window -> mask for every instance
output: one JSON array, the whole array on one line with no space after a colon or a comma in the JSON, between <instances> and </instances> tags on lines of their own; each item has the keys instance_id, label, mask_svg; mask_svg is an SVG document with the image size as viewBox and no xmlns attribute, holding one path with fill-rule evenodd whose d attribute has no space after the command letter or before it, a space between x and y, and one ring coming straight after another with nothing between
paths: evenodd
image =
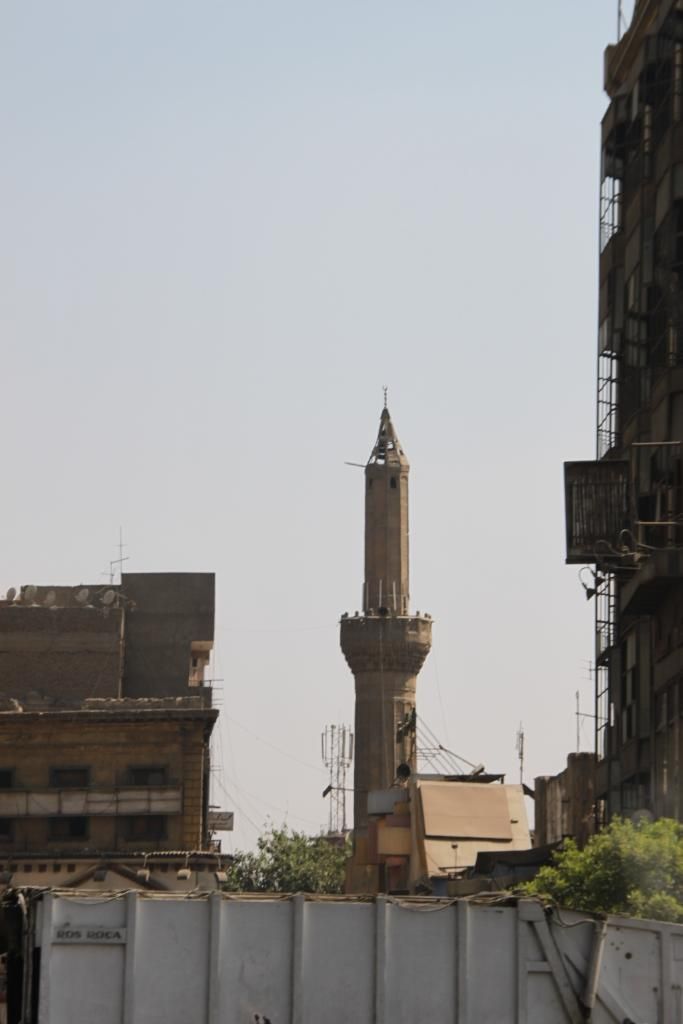
<instances>
[{"instance_id":1,"label":"window","mask_svg":"<svg viewBox=\"0 0 683 1024\"><path fill-rule=\"evenodd\" d=\"M13 837L13 823L11 819L7 818L0 818L0 841L11 841Z\"/></svg>"},{"instance_id":2,"label":"window","mask_svg":"<svg viewBox=\"0 0 683 1024\"><path fill-rule=\"evenodd\" d=\"M0 769L0 789L12 788L14 784L14 769Z\"/></svg>"},{"instance_id":3,"label":"window","mask_svg":"<svg viewBox=\"0 0 683 1024\"><path fill-rule=\"evenodd\" d=\"M62 816L53 818L49 820L49 838L53 840L61 840L70 841L84 839L88 837L88 819L85 817L72 817Z\"/></svg>"},{"instance_id":4,"label":"window","mask_svg":"<svg viewBox=\"0 0 683 1024\"><path fill-rule=\"evenodd\" d=\"M167 771L166 766L154 765L146 766L133 766L128 768L128 784L135 786L162 786L166 784L167 780Z\"/></svg>"},{"instance_id":5,"label":"window","mask_svg":"<svg viewBox=\"0 0 683 1024\"><path fill-rule=\"evenodd\" d=\"M166 838L166 816L138 816L128 818L126 822L126 836L128 840L133 841L151 840L156 841Z\"/></svg>"},{"instance_id":6,"label":"window","mask_svg":"<svg viewBox=\"0 0 683 1024\"><path fill-rule=\"evenodd\" d=\"M637 634L634 629L625 636L621 646L621 692L622 730L621 741L625 742L635 737L637 733L637 707L638 685L637 644Z\"/></svg>"},{"instance_id":7,"label":"window","mask_svg":"<svg viewBox=\"0 0 683 1024\"><path fill-rule=\"evenodd\" d=\"M655 729L659 731L665 727L667 719L667 703L666 698L667 696L665 692L660 692L655 697Z\"/></svg>"},{"instance_id":8,"label":"window","mask_svg":"<svg viewBox=\"0 0 683 1024\"><path fill-rule=\"evenodd\" d=\"M397 481L395 477L391 477L390 480L390 485L391 489L396 489L397 487Z\"/></svg>"},{"instance_id":9,"label":"window","mask_svg":"<svg viewBox=\"0 0 683 1024\"><path fill-rule=\"evenodd\" d=\"M90 772L88 767L64 767L50 769L50 786L56 788L85 788L89 786L90 778Z\"/></svg>"},{"instance_id":10,"label":"window","mask_svg":"<svg viewBox=\"0 0 683 1024\"><path fill-rule=\"evenodd\" d=\"M601 186L600 205L600 251L602 252L612 237L621 227L622 184L620 179L608 175L604 178Z\"/></svg>"}]
</instances>

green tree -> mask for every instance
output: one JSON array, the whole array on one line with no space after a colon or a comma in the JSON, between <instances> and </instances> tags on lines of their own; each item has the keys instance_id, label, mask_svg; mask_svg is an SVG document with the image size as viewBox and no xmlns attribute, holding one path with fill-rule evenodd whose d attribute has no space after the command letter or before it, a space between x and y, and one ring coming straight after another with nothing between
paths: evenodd
<instances>
[{"instance_id":1,"label":"green tree","mask_svg":"<svg viewBox=\"0 0 683 1024\"><path fill-rule=\"evenodd\" d=\"M566 841L562 850L554 854L554 863L541 869L535 879L524 887L525 893L546 897L569 909L620 914L669 921L683 921L683 826L672 819L633 822L625 819L615 819L606 829L591 838L581 851L573 840Z\"/></svg>"},{"instance_id":2,"label":"green tree","mask_svg":"<svg viewBox=\"0 0 683 1024\"><path fill-rule=\"evenodd\" d=\"M335 894L343 891L344 867L348 854L347 848L335 844L323 836L310 837L283 827L269 829L258 839L256 852L237 852L228 871L228 882L222 887L228 891L259 892L295 892Z\"/></svg>"}]
</instances>

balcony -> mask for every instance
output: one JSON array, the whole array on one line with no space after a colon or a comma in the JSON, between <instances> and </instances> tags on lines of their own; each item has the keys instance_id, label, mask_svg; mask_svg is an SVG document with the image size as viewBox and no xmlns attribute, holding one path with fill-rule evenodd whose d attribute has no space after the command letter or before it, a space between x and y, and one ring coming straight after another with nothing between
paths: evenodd
<instances>
[{"instance_id":1,"label":"balcony","mask_svg":"<svg viewBox=\"0 0 683 1024\"><path fill-rule=\"evenodd\" d=\"M622 614L637 615L648 615L653 613L668 590L683 578L683 548L664 548L652 553L620 591L620 606Z\"/></svg>"},{"instance_id":2,"label":"balcony","mask_svg":"<svg viewBox=\"0 0 683 1024\"><path fill-rule=\"evenodd\" d=\"M567 544L566 563L577 564L596 562L618 546L621 531L630 524L629 501L628 463L624 461L603 460L599 461L565 463L565 493Z\"/></svg>"},{"instance_id":3,"label":"balcony","mask_svg":"<svg viewBox=\"0 0 683 1024\"><path fill-rule=\"evenodd\" d=\"M26 790L14 789L0 790L0 818L46 817L63 816L177 815L182 813L182 785L148 787L134 786L110 788L97 788L38 789Z\"/></svg>"}]
</instances>

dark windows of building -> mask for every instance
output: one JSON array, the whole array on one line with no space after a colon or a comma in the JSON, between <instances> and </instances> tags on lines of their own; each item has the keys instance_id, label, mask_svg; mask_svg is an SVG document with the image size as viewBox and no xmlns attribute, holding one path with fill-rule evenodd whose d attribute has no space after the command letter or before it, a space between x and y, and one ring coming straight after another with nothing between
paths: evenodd
<instances>
[{"instance_id":1,"label":"dark windows of building","mask_svg":"<svg viewBox=\"0 0 683 1024\"><path fill-rule=\"evenodd\" d=\"M154 765L148 765L146 766L131 766L128 770L128 784L135 786L162 786L167 784L167 771L166 766Z\"/></svg>"},{"instance_id":2,"label":"dark windows of building","mask_svg":"<svg viewBox=\"0 0 683 1024\"><path fill-rule=\"evenodd\" d=\"M53 840L64 840L69 841L85 839L88 837L88 818L79 816L75 817L62 816L49 819L49 838Z\"/></svg>"},{"instance_id":3,"label":"dark windows of building","mask_svg":"<svg viewBox=\"0 0 683 1024\"><path fill-rule=\"evenodd\" d=\"M88 767L61 767L61 768L50 768L50 786L56 788L85 788L89 786L90 778L90 772Z\"/></svg>"},{"instance_id":4,"label":"dark windows of building","mask_svg":"<svg viewBox=\"0 0 683 1024\"><path fill-rule=\"evenodd\" d=\"M390 480L390 485L391 489L396 489L397 487L397 481L395 477L391 477Z\"/></svg>"},{"instance_id":5,"label":"dark windows of building","mask_svg":"<svg viewBox=\"0 0 683 1024\"><path fill-rule=\"evenodd\" d=\"M153 816L141 816L129 817L126 822L125 834L128 840L133 841L158 841L166 838L166 816Z\"/></svg>"},{"instance_id":6,"label":"dark windows of building","mask_svg":"<svg viewBox=\"0 0 683 1024\"><path fill-rule=\"evenodd\" d=\"M635 775L623 781L622 786L622 810L625 812L633 812L638 810L647 808L648 802L648 784L649 782L647 774Z\"/></svg>"},{"instance_id":7,"label":"dark windows of building","mask_svg":"<svg viewBox=\"0 0 683 1024\"><path fill-rule=\"evenodd\" d=\"M0 789L12 788L14 785L14 769L1 768L0 771Z\"/></svg>"},{"instance_id":8,"label":"dark windows of building","mask_svg":"<svg viewBox=\"0 0 683 1024\"><path fill-rule=\"evenodd\" d=\"M600 251L602 252L613 236L621 229L622 213L622 180L607 174L602 181L600 199Z\"/></svg>"},{"instance_id":9,"label":"dark windows of building","mask_svg":"<svg viewBox=\"0 0 683 1024\"><path fill-rule=\"evenodd\" d=\"M668 692L667 707L667 720L669 725L673 725L676 719L677 711L676 703L677 699L676 687L671 687Z\"/></svg>"},{"instance_id":10,"label":"dark windows of building","mask_svg":"<svg viewBox=\"0 0 683 1024\"><path fill-rule=\"evenodd\" d=\"M638 682L637 647L637 632L633 630L626 635L622 644L621 657L622 661L621 686L621 720L622 742L625 742L635 737L637 733L637 704Z\"/></svg>"},{"instance_id":11,"label":"dark windows of building","mask_svg":"<svg viewBox=\"0 0 683 1024\"><path fill-rule=\"evenodd\" d=\"M683 262L683 199L675 199L673 206L673 250L672 255L673 261L676 267L680 267Z\"/></svg>"},{"instance_id":12,"label":"dark windows of building","mask_svg":"<svg viewBox=\"0 0 683 1024\"><path fill-rule=\"evenodd\" d=\"M0 818L0 841L5 842L11 841L13 837L13 823L11 819L7 818Z\"/></svg>"}]
</instances>

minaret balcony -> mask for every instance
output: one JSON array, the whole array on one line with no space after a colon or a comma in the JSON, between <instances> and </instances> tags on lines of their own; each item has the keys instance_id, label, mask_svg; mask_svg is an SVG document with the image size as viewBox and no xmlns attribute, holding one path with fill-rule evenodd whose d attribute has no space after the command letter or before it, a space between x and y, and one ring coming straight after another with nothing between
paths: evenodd
<instances>
[{"instance_id":1,"label":"minaret balcony","mask_svg":"<svg viewBox=\"0 0 683 1024\"><path fill-rule=\"evenodd\" d=\"M432 636L432 618L427 614L401 615L382 614L383 610L370 610L362 615L342 616L340 638L342 650L351 670L354 674L366 672L387 671L405 672L416 675L420 670L431 648Z\"/></svg>"}]
</instances>

